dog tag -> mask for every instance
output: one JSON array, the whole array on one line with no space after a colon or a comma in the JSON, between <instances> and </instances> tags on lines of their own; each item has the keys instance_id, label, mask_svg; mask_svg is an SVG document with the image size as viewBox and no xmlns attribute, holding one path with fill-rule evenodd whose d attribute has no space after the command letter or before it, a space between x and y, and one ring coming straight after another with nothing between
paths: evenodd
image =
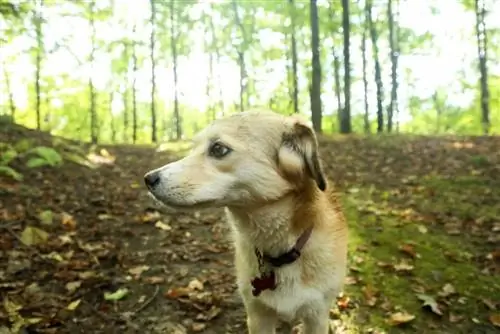
<instances>
[{"instance_id":1,"label":"dog tag","mask_svg":"<svg viewBox=\"0 0 500 334\"><path fill-rule=\"evenodd\" d=\"M276 284L276 278L275 273L272 269L270 272L261 274L261 277L257 277L252 280L251 283L253 288L252 292L253 296L259 296L262 291L267 290L275 290L277 285Z\"/></svg>"}]
</instances>

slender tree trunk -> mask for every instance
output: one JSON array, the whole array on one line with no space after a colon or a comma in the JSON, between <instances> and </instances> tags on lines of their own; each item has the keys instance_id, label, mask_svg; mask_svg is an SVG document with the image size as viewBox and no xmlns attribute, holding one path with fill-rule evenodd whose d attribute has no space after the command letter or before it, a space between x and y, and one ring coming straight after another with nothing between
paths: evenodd
<instances>
[{"instance_id":1,"label":"slender tree trunk","mask_svg":"<svg viewBox=\"0 0 500 334\"><path fill-rule=\"evenodd\" d=\"M384 123L383 100L383 87L381 70L381 66L379 58L379 53L377 41L378 39L378 34L374 23L372 17L372 4L371 0L366 0L366 16L370 32L371 39L373 50L373 54L375 65L375 79L377 90L377 132L380 133L384 131Z\"/></svg>"},{"instance_id":2,"label":"slender tree trunk","mask_svg":"<svg viewBox=\"0 0 500 334\"><path fill-rule=\"evenodd\" d=\"M182 128L181 119L179 111L178 90L178 74L177 69L178 65L177 60L177 43L178 39L177 32L177 24L175 12L174 0L170 0L170 9L171 31L171 49L173 60L173 66L174 88L174 113L176 133L176 140L180 140L182 137Z\"/></svg>"},{"instance_id":3,"label":"slender tree trunk","mask_svg":"<svg viewBox=\"0 0 500 334\"><path fill-rule=\"evenodd\" d=\"M294 0L289 0L290 15L291 21L290 31L291 38L292 74L292 95L293 109L294 113L299 113L298 82L298 57L297 53L296 30L296 10Z\"/></svg>"},{"instance_id":4,"label":"slender tree trunk","mask_svg":"<svg viewBox=\"0 0 500 334\"><path fill-rule=\"evenodd\" d=\"M399 41L396 38L396 34L395 34L397 23L393 11L393 4L392 0L388 0L389 37L390 53L391 67L391 98L389 107L388 112L388 116L387 131L392 133L393 125L393 117L394 113L398 114L398 87L397 74L399 49L398 46Z\"/></svg>"},{"instance_id":5,"label":"slender tree trunk","mask_svg":"<svg viewBox=\"0 0 500 334\"><path fill-rule=\"evenodd\" d=\"M438 91L435 91L432 97L433 103L434 103L434 107L436 110L436 125L435 134L439 134L440 133L441 125L441 121L443 108L442 108L438 94Z\"/></svg>"},{"instance_id":6,"label":"slender tree trunk","mask_svg":"<svg viewBox=\"0 0 500 334\"><path fill-rule=\"evenodd\" d=\"M310 20L311 28L312 64L312 77L310 89L311 110L312 122L314 130L318 133L322 133L322 114L321 91L321 68L319 46L319 24L317 2L316 0L310 0Z\"/></svg>"},{"instance_id":7,"label":"slender tree trunk","mask_svg":"<svg viewBox=\"0 0 500 334\"><path fill-rule=\"evenodd\" d=\"M399 58L400 53L400 49L399 42L400 44L399 31L399 20L400 8L399 10L400 1L396 0L395 5L395 10L393 15L397 24L394 27L394 36L396 44L396 50L397 54L396 61L396 69L398 68L397 66L397 62ZM397 102L395 110L396 114L396 132L399 133L399 114L400 112L398 100L399 100L398 96L396 95L396 100ZM398 88L399 84L397 80L399 76L396 76L396 80L397 86ZM396 90L396 94L397 94L398 90L397 88Z\"/></svg>"},{"instance_id":8,"label":"slender tree trunk","mask_svg":"<svg viewBox=\"0 0 500 334\"><path fill-rule=\"evenodd\" d=\"M114 94L115 93L111 92L109 94L109 107L110 123L111 137L111 141L112 143L116 143L116 128L115 121L113 113L112 103L113 103Z\"/></svg>"},{"instance_id":9,"label":"slender tree trunk","mask_svg":"<svg viewBox=\"0 0 500 334\"><path fill-rule=\"evenodd\" d=\"M127 143L128 139L129 117L129 91L130 69L129 67L130 63L129 57L130 51L130 45L127 41L124 44L124 57L123 61L127 63L127 70L124 76L124 86L121 95L123 103L123 126L122 141Z\"/></svg>"},{"instance_id":10,"label":"slender tree trunk","mask_svg":"<svg viewBox=\"0 0 500 334\"><path fill-rule=\"evenodd\" d=\"M341 89L342 89L341 85L340 72L340 59L335 49L333 51L334 78L335 84L335 92L337 103L337 124L338 128L337 129L333 129L333 121L332 124L332 132L336 132L340 129L342 121L343 108L342 103Z\"/></svg>"},{"instance_id":11,"label":"slender tree trunk","mask_svg":"<svg viewBox=\"0 0 500 334\"><path fill-rule=\"evenodd\" d=\"M11 85L10 79L10 75L7 70L6 68L6 64L4 62L2 66L3 68L3 74L5 81L8 96L9 104L10 115L13 123L15 121L16 108L15 104Z\"/></svg>"},{"instance_id":12,"label":"slender tree trunk","mask_svg":"<svg viewBox=\"0 0 500 334\"><path fill-rule=\"evenodd\" d=\"M208 123L214 120L215 118L215 113L213 109L212 100L212 90L214 71L214 57L212 52L210 52L208 42L205 42L205 52L208 53L209 58L208 67L208 73L206 85L206 91L207 103L206 107L207 121Z\"/></svg>"},{"instance_id":13,"label":"slender tree trunk","mask_svg":"<svg viewBox=\"0 0 500 334\"><path fill-rule=\"evenodd\" d=\"M216 32L214 24L213 19L210 15L208 19L209 21L210 28L212 40L213 45L212 46L215 51L215 61L219 66L221 62L220 50L219 46ZM225 113L225 108L224 97L222 87L223 86L222 82L222 78L218 70L217 73L217 81L219 90L218 95L219 93L219 108L222 115L226 114Z\"/></svg>"},{"instance_id":14,"label":"slender tree trunk","mask_svg":"<svg viewBox=\"0 0 500 334\"><path fill-rule=\"evenodd\" d=\"M344 107L343 109L340 127L341 127L341 133L347 134L351 132L351 124L350 101L351 80L350 71L350 32L349 9L349 0L342 0L343 14L342 24L343 28L344 50L343 48L344 62Z\"/></svg>"},{"instance_id":15,"label":"slender tree trunk","mask_svg":"<svg viewBox=\"0 0 500 334\"><path fill-rule=\"evenodd\" d=\"M245 51L247 40L245 28L242 23L240 18L237 4L236 0L232 0L232 4L234 12L235 23L239 27L241 35L241 44L238 46L236 46L238 57L238 62L240 70L240 78L239 82L240 90L240 100L239 107L240 111L244 111L247 106L248 102L247 81L247 73L245 59Z\"/></svg>"},{"instance_id":16,"label":"slender tree trunk","mask_svg":"<svg viewBox=\"0 0 500 334\"><path fill-rule=\"evenodd\" d=\"M371 132L370 127L369 114L368 91L367 67L366 43L367 37L366 22L364 22L362 38L362 43L361 47L362 55L362 64L363 78L364 100L364 130L365 134L369 134Z\"/></svg>"},{"instance_id":17,"label":"slender tree trunk","mask_svg":"<svg viewBox=\"0 0 500 334\"><path fill-rule=\"evenodd\" d=\"M44 2L43 0L38 0L37 5L36 12L34 20L35 20L36 41L37 43L36 54L35 77L35 92L36 96L35 105L37 125L37 129L40 130L42 129L41 122L42 117L41 114L41 72L43 52L43 34L42 30L43 24L43 17L42 13Z\"/></svg>"},{"instance_id":18,"label":"slender tree trunk","mask_svg":"<svg viewBox=\"0 0 500 334\"><path fill-rule=\"evenodd\" d=\"M137 74L138 68L137 49L136 51L137 44L135 40L136 31L136 27L134 24L133 31L134 41L132 45L132 59L133 65L132 74L132 128L133 126L132 133L132 140L135 145L137 138L138 123L137 104Z\"/></svg>"},{"instance_id":19,"label":"slender tree trunk","mask_svg":"<svg viewBox=\"0 0 500 334\"><path fill-rule=\"evenodd\" d=\"M484 134L487 135L490 129L490 112L489 103L490 97L488 83L487 51L487 34L485 20L486 11L485 6L485 0L475 0L476 22L476 33L478 48L479 67L480 75L480 82L481 98L480 102L481 106L481 120Z\"/></svg>"},{"instance_id":20,"label":"slender tree trunk","mask_svg":"<svg viewBox=\"0 0 500 334\"><path fill-rule=\"evenodd\" d=\"M95 69L94 65L94 61L96 48L96 39L95 14L95 4L94 0L89 2L89 22L91 34L91 43L90 60L91 68L89 76L89 80L90 104L90 122L91 142L95 145L98 141L98 124L97 115L96 94L93 79Z\"/></svg>"},{"instance_id":21,"label":"slender tree trunk","mask_svg":"<svg viewBox=\"0 0 500 334\"><path fill-rule=\"evenodd\" d=\"M150 50L151 72L151 133L151 141L156 144L157 140L157 128L156 126L157 122L157 118L155 104L156 80L156 75L155 46L155 28L156 22L155 17L156 15L155 0L150 0L150 22L151 26L150 39Z\"/></svg>"}]
</instances>

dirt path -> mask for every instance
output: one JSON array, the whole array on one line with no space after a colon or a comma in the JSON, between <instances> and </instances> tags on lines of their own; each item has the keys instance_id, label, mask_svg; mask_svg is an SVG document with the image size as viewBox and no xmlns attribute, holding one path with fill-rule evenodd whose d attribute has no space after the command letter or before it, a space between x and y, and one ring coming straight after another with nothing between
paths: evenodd
<instances>
[{"instance_id":1,"label":"dirt path","mask_svg":"<svg viewBox=\"0 0 500 334\"><path fill-rule=\"evenodd\" d=\"M243 308L235 289L231 246L221 210L212 210L180 215L159 214L146 195L142 182L144 172L176 158L175 153L157 152L149 147L115 146L93 159L103 164L94 170L67 160L62 167L27 168L22 157L10 164L25 176L22 183L0 176L0 292L3 302L0 312L0 333L9 333L8 328L18 327L25 333L245 333ZM351 228L351 260L346 294L332 310L332 320L340 333L390 333L402 331L416 333L496 333L500 325L500 223L499 139L476 139L458 141L452 138L411 138L407 137L360 139L321 140L326 171L336 182L344 197ZM62 152L75 143L62 144L46 135L16 127L0 131L0 143L16 143L29 137L32 145L54 146ZM36 227L49 234L42 243L27 246L22 243L26 227ZM32 231L31 240L42 238Z\"/></svg>"}]
</instances>

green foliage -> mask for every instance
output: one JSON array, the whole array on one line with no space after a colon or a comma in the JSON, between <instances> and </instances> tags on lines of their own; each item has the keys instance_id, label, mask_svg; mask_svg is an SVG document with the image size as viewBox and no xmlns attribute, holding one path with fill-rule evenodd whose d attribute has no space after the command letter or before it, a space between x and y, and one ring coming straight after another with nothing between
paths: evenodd
<instances>
[{"instance_id":1,"label":"green foliage","mask_svg":"<svg viewBox=\"0 0 500 334\"><path fill-rule=\"evenodd\" d=\"M26 162L26 166L30 168L40 167L44 166L48 166L55 167L61 165L63 162L63 158L55 149L48 147L43 146L39 146L32 149L27 152L27 154L37 155L31 158Z\"/></svg>"}]
</instances>

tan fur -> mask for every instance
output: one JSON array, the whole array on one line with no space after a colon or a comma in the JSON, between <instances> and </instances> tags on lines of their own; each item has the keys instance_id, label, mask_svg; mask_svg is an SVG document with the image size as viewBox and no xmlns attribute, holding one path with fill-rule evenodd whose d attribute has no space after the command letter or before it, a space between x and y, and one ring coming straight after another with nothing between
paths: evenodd
<instances>
[{"instance_id":1,"label":"tan fur","mask_svg":"<svg viewBox=\"0 0 500 334\"><path fill-rule=\"evenodd\" d=\"M278 319L291 323L303 320L305 334L328 334L328 316L330 307L338 293L342 291L346 268L347 244L347 226L338 199L325 179L320 162L316 136L311 128L302 120L263 111L249 111L215 121L195 137L193 151L184 158L150 172L159 176L160 182L150 189L151 194L166 206L176 209L196 209L208 207L225 207L228 221L232 229L235 247L235 264L238 287L246 309L249 334L274 334ZM298 260L293 263L275 269L278 285L275 291L265 290L257 297L252 296L250 281L259 274L257 259L254 253L255 247L272 256L277 256L291 249L299 237L308 226L313 226L313 231ZM233 149L230 153L219 160L208 154L214 140Z\"/></svg>"}]
</instances>

